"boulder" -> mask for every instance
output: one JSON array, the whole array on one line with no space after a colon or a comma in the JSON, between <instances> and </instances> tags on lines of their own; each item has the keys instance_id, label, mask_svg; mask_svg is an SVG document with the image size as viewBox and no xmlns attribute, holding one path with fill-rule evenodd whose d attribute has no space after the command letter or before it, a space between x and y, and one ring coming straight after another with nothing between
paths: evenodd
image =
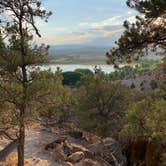
<instances>
[{"instance_id":1,"label":"boulder","mask_svg":"<svg viewBox=\"0 0 166 166\"><path fill-rule=\"evenodd\" d=\"M76 144L72 143L72 144L69 145L72 147L72 152L74 153L79 151L84 152L88 151L89 150L81 145Z\"/></svg>"},{"instance_id":2,"label":"boulder","mask_svg":"<svg viewBox=\"0 0 166 166\"><path fill-rule=\"evenodd\" d=\"M45 150L54 149L56 148L58 144L60 144L64 143L67 139L67 137L60 137L58 138L54 141L53 142L48 144L45 146Z\"/></svg>"},{"instance_id":3,"label":"boulder","mask_svg":"<svg viewBox=\"0 0 166 166\"><path fill-rule=\"evenodd\" d=\"M62 152L55 151L57 152L53 152L52 155L55 160L56 161L60 163L65 161L66 159L66 155Z\"/></svg>"},{"instance_id":4,"label":"boulder","mask_svg":"<svg viewBox=\"0 0 166 166\"><path fill-rule=\"evenodd\" d=\"M63 144L57 144L56 148L52 151L54 152L50 152L52 153L52 155L56 161L62 162L66 160L67 156L64 152L64 148Z\"/></svg>"},{"instance_id":5,"label":"boulder","mask_svg":"<svg viewBox=\"0 0 166 166\"><path fill-rule=\"evenodd\" d=\"M91 158L92 156L91 152L86 148L84 146L72 143L68 144L69 143L65 143L64 146L64 153L68 156L72 154L72 153L79 152L83 152L86 158Z\"/></svg>"},{"instance_id":6,"label":"boulder","mask_svg":"<svg viewBox=\"0 0 166 166\"><path fill-rule=\"evenodd\" d=\"M67 161L71 162L72 163L76 163L84 159L85 157L84 153L82 152L76 152L74 153L69 156L68 155Z\"/></svg>"}]
</instances>

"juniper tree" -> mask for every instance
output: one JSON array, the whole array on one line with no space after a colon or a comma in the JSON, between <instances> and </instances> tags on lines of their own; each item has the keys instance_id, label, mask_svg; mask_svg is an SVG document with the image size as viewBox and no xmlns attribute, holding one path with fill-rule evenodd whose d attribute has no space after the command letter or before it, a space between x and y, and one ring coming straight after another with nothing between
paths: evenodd
<instances>
[{"instance_id":1,"label":"juniper tree","mask_svg":"<svg viewBox=\"0 0 166 166\"><path fill-rule=\"evenodd\" d=\"M40 32L36 24L36 18L40 18L46 22L51 13L52 12L47 12L42 6L41 2L37 0L0 0L0 16L1 18L0 27L1 36L0 45L0 103L2 106L1 111L5 117L1 116L1 122L6 123L6 128L2 129L1 132L6 135L13 139L18 139L18 166L24 166L24 154L25 132L25 126L27 122L28 117L31 113L31 104L35 102L30 99L42 98L39 87L29 96L32 88L33 82L35 79L31 73L30 67L42 63L44 61L48 51L48 47L43 46L45 45L38 46L30 45L34 35L41 37ZM13 136L9 136L11 132L16 131ZM2 112L5 110L7 112Z\"/></svg>"},{"instance_id":2,"label":"juniper tree","mask_svg":"<svg viewBox=\"0 0 166 166\"><path fill-rule=\"evenodd\" d=\"M96 68L94 76L90 76L86 81L85 85L84 85L80 88L79 93L78 107L79 111L77 113L80 127L84 129L92 132L101 136L114 136L114 137L118 135L118 131L121 129L123 122L123 117L125 112L127 108L133 100L133 95L130 90L126 87L118 83L116 84L111 83L110 81L106 80L104 74Z\"/></svg>"}]
</instances>

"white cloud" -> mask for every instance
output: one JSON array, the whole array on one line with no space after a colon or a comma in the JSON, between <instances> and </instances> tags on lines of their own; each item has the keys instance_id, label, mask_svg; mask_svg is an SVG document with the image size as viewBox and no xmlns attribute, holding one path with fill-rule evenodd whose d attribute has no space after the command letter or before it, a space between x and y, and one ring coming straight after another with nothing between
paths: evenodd
<instances>
[{"instance_id":1,"label":"white cloud","mask_svg":"<svg viewBox=\"0 0 166 166\"><path fill-rule=\"evenodd\" d=\"M56 33L58 34L48 35L44 35L43 38L38 39L36 40L40 43L45 43L46 40L48 42L46 43L52 45L57 44L68 44L68 43L72 44L76 44L90 42L96 39L97 38L110 38L116 34L121 32L123 31L122 27L121 29L111 30L104 29L100 28L102 29L95 29L87 31L80 31L68 33L60 34Z\"/></svg>"},{"instance_id":2,"label":"white cloud","mask_svg":"<svg viewBox=\"0 0 166 166\"><path fill-rule=\"evenodd\" d=\"M79 26L83 27L84 26L88 26L90 24L87 22L83 22L79 23Z\"/></svg>"},{"instance_id":3,"label":"white cloud","mask_svg":"<svg viewBox=\"0 0 166 166\"><path fill-rule=\"evenodd\" d=\"M85 27L95 28L99 28L107 26L122 25L122 22L120 18L122 17L120 16L116 16L106 19L103 20L98 22L83 22L79 24L79 26L83 27L87 26Z\"/></svg>"},{"instance_id":4,"label":"white cloud","mask_svg":"<svg viewBox=\"0 0 166 166\"><path fill-rule=\"evenodd\" d=\"M115 34L118 33L122 32L124 30L121 28L113 30L102 29L92 30L97 33L98 33L100 37L110 37Z\"/></svg>"},{"instance_id":5,"label":"white cloud","mask_svg":"<svg viewBox=\"0 0 166 166\"><path fill-rule=\"evenodd\" d=\"M47 36L38 40L40 44L41 43L44 43L46 39L49 42L47 43L51 45L58 44L66 44L71 43L69 44L79 43L91 41L93 38L93 34L87 33L82 33L84 32L79 33L75 32L77 33L70 33L62 35L58 35L54 34L54 35Z\"/></svg>"},{"instance_id":6,"label":"white cloud","mask_svg":"<svg viewBox=\"0 0 166 166\"><path fill-rule=\"evenodd\" d=\"M96 22L92 22L86 21L88 22L82 22L69 28L63 27L50 27L50 33L45 34L42 39L39 39L40 44L41 43L47 41L47 43L51 45L56 44L66 44L70 43L73 44L80 43L84 43L94 41L98 38L98 39L109 38L107 39L115 38L113 37L117 34L119 34L124 30L122 26L124 21L125 20L126 20L126 17L122 16L115 16L110 18L109 18ZM127 18L128 21L133 22L136 20L135 16L132 16L131 14L131 16Z\"/></svg>"},{"instance_id":7,"label":"white cloud","mask_svg":"<svg viewBox=\"0 0 166 166\"><path fill-rule=\"evenodd\" d=\"M130 15L133 13L130 11L128 11L127 14Z\"/></svg>"}]
</instances>

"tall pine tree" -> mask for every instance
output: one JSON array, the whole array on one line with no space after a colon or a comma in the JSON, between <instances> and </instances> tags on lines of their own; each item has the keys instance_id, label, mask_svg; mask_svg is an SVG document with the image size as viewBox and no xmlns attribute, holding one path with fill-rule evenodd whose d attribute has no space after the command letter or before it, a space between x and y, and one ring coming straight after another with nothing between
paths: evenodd
<instances>
[{"instance_id":1,"label":"tall pine tree","mask_svg":"<svg viewBox=\"0 0 166 166\"><path fill-rule=\"evenodd\" d=\"M5 109L4 117L1 116L1 122L6 122L6 127L0 132L8 136L12 139L18 139L18 166L24 166L24 155L25 133L25 127L27 120L27 118L31 111L30 108L30 103L35 102L30 100L35 97L29 96L32 87L33 81L35 80L34 73L30 71L31 66L37 65L44 62L46 56L49 48L42 45L40 47L32 45L31 44L34 35L41 37L38 27L36 25L36 18L40 18L46 21L51 14L51 12L47 12L42 6L38 0L0 0L0 12L1 16L0 29L1 34L0 43L0 104L4 107L0 108L2 113ZM40 89L34 89L33 95L38 95ZM9 136L14 130L16 133Z\"/></svg>"}]
</instances>

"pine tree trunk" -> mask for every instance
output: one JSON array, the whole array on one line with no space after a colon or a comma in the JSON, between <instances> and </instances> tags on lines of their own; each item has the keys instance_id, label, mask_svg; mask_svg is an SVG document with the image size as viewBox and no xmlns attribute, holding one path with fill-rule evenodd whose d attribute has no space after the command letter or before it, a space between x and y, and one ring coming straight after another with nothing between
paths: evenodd
<instances>
[{"instance_id":1,"label":"pine tree trunk","mask_svg":"<svg viewBox=\"0 0 166 166\"><path fill-rule=\"evenodd\" d=\"M25 127L23 123L20 127L19 136L19 144L17 148L18 156L18 166L24 166L24 152L25 138Z\"/></svg>"}]
</instances>

